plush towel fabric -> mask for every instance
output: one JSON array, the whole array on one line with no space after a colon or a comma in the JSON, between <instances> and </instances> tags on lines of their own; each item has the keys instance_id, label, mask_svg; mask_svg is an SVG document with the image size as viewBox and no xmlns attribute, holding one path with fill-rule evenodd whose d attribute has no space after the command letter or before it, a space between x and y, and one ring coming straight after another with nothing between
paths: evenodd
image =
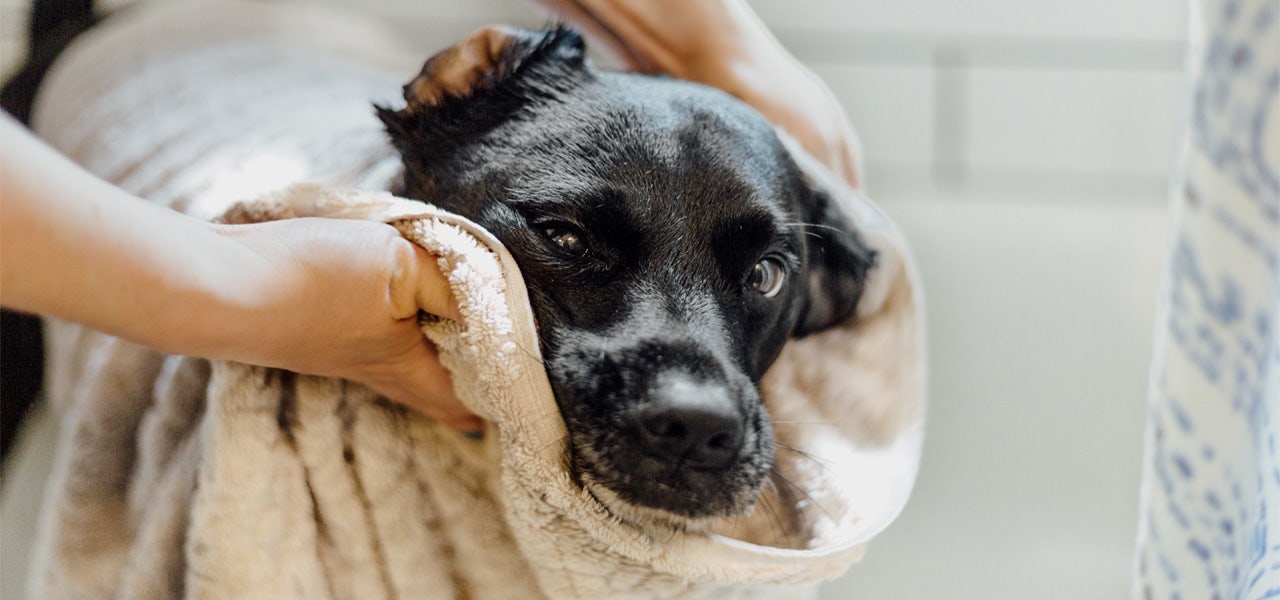
<instances>
[{"instance_id":1,"label":"plush towel fabric","mask_svg":"<svg viewBox=\"0 0 1280 600\"><path fill-rule=\"evenodd\" d=\"M296 15L286 5L224 3L142 11L93 34L77 45L51 76L37 108L37 129L75 159L135 192L196 214L243 222L311 215L382 220L438 255L465 319L423 322L465 403L490 422L484 439L474 441L388 403L357 384L237 364L163 355L71 325L52 324L48 394L64 412L64 433L42 523L32 590L37 598L500 598L797 597L798 591L846 570L904 505L916 472L923 414L923 366L918 288L903 241L881 212L845 189L841 205L882 255L857 316L848 323L788 345L761 385L781 443L777 473L753 513L703 532L680 531L660 523L622 521L573 483L565 463L566 433L540 361L532 316L519 273L509 254L486 232L454 215L352 184L384 185L388 152L365 101L415 69L386 75L386 37L349 19ZM233 206L230 198L278 187L280 178L323 180L291 187ZM267 84L272 93L261 106L218 97L252 98ZM827 176L798 153L811 177ZM268 178L247 177L265 161ZM256 48L252 61L238 50Z\"/></svg>"}]
</instances>

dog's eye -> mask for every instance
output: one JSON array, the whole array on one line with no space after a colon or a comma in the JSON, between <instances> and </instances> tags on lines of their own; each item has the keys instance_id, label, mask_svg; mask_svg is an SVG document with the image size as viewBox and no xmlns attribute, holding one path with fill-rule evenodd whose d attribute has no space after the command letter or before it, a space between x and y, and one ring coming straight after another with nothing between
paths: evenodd
<instances>
[{"instance_id":1,"label":"dog's eye","mask_svg":"<svg viewBox=\"0 0 1280 600\"><path fill-rule=\"evenodd\" d=\"M745 283L754 291L766 297L776 296L781 290L786 278L785 266L777 259L773 258L764 258L755 264Z\"/></svg>"},{"instance_id":2,"label":"dog's eye","mask_svg":"<svg viewBox=\"0 0 1280 600\"><path fill-rule=\"evenodd\" d=\"M559 248L563 251L570 254L580 256L586 253L586 246L579 231L570 226L562 224L552 224L544 227L543 232L546 237Z\"/></svg>"}]
</instances>

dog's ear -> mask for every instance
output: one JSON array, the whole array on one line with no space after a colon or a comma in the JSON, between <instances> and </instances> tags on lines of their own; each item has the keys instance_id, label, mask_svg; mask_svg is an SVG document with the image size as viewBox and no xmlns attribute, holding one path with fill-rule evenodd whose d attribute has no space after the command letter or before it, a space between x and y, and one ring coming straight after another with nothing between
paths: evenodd
<instances>
[{"instance_id":1,"label":"dog's ear","mask_svg":"<svg viewBox=\"0 0 1280 600\"><path fill-rule=\"evenodd\" d=\"M856 228L849 213L841 205L848 200L843 196L855 193L796 146L791 149L801 169L805 187L801 194L799 215L804 237L807 242L807 267L806 296L798 319L792 333L793 337L802 337L843 322L853 316L863 295L871 270L875 266L877 254L865 241Z\"/></svg>"},{"instance_id":2,"label":"dog's ear","mask_svg":"<svg viewBox=\"0 0 1280 600\"><path fill-rule=\"evenodd\" d=\"M402 152L409 146L456 143L459 137L486 130L508 118L526 103L556 96L591 74L585 60L585 48L581 35L563 26L543 31L521 30L503 27L486 27L471 34L458 44L431 57L414 80L404 86L405 108L399 111L378 105L377 111L393 141Z\"/></svg>"},{"instance_id":3,"label":"dog's ear","mask_svg":"<svg viewBox=\"0 0 1280 600\"><path fill-rule=\"evenodd\" d=\"M542 31L522 30L492 25L473 32L458 44L431 57L425 64L417 77L403 88L410 110L421 110L438 106L447 98L466 98L493 91L505 85L539 83L530 79L551 80L560 75L568 75L584 66L584 42L578 33L565 27ZM557 81L543 81L553 85Z\"/></svg>"}]
</instances>

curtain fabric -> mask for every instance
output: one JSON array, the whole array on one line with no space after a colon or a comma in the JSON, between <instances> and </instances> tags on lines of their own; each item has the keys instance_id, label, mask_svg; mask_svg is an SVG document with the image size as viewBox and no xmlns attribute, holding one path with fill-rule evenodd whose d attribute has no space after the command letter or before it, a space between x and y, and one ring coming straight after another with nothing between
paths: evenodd
<instances>
[{"instance_id":1,"label":"curtain fabric","mask_svg":"<svg viewBox=\"0 0 1280 600\"><path fill-rule=\"evenodd\" d=\"M1191 95L1185 141L1173 187L1173 228L1164 290L1158 314L1151 381L1134 598L1250 600L1280 598L1280 377L1278 245L1280 241L1280 5L1277 0L1208 0L1192 4L1191 40L1188 64Z\"/></svg>"}]
</instances>

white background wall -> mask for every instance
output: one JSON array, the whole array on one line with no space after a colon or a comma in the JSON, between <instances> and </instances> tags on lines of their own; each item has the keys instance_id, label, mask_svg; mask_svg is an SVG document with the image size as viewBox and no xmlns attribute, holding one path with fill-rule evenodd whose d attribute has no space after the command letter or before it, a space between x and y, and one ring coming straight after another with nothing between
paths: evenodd
<instances>
[{"instance_id":1,"label":"white background wall","mask_svg":"<svg viewBox=\"0 0 1280 600\"><path fill-rule=\"evenodd\" d=\"M925 456L915 496L898 522L872 544L866 560L823 591L823 599L1103 599L1127 595L1139 479L1147 361L1166 230L1165 191L1180 131L1183 103L1181 72L1186 6L1161 0L921 0L758 0L752 3L788 47L829 82L864 139L871 194L899 221L914 245L928 295L932 395ZM544 13L516 0L327 0L386 15L427 53L447 45L476 26L497 21L534 26L548 22ZM34 503L30 482L12 486L24 472L38 477L48 445L35 444L27 469L10 473L0 527L21 530ZM0 4L0 64L6 68L18 61L26 1L2 0ZM0 597L12 598L24 547L6 533L0 564Z\"/></svg>"}]
</instances>

